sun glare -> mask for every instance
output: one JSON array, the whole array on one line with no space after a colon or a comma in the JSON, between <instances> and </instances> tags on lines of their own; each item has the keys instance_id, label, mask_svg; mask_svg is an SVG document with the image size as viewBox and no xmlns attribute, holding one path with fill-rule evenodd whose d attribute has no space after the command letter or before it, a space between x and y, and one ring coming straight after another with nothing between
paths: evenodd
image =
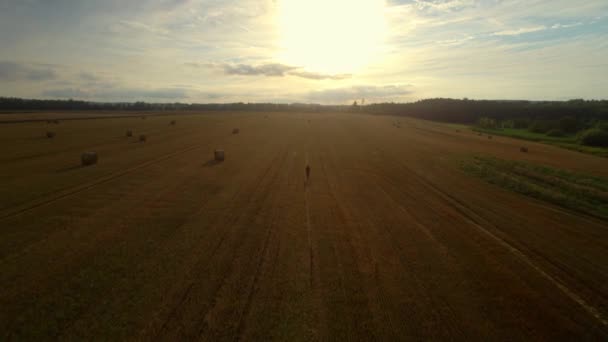
<instances>
[{"instance_id":1,"label":"sun glare","mask_svg":"<svg viewBox=\"0 0 608 342\"><path fill-rule=\"evenodd\" d=\"M384 0L281 0L279 4L279 27L281 38L279 59L284 63L302 67L314 72L320 72L333 74L346 73L355 73L379 57L386 34L386 23L384 15Z\"/></svg>"}]
</instances>

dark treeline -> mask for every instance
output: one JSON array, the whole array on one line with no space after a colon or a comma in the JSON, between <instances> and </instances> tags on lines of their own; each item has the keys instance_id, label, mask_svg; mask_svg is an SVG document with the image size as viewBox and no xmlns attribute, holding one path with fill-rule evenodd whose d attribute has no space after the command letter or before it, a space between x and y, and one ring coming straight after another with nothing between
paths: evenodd
<instances>
[{"instance_id":1,"label":"dark treeline","mask_svg":"<svg viewBox=\"0 0 608 342\"><path fill-rule=\"evenodd\" d=\"M13 98L0 97L0 111L31 111L35 110L46 111L151 111L261 111L273 112L286 111L311 111L315 112L326 111L347 110L349 106L324 106L316 104L301 104L297 103L289 104L259 103L219 103L215 104L159 103L149 103L140 101L136 102L94 102L75 100L45 100Z\"/></svg>"},{"instance_id":2,"label":"dark treeline","mask_svg":"<svg viewBox=\"0 0 608 342\"><path fill-rule=\"evenodd\" d=\"M551 120L566 117L573 117L580 121L591 120L608 120L608 100L593 100L547 101L543 102L529 101L511 101L489 100L430 99L409 103L384 103L361 106L356 105L348 106L329 106L314 104L235 103L217 104L155 103L138 102L126 103L113 103L93 102L74 100L43 100L12 98L0 98L0 111L29 111L33 110L68 111L96 110L103 111L146 111L150 110L161 111L252 111L261 112L296 111L319 112L342 111L353 111L377 114L402 115L424 119L458 123L476 123L482 118L490 118L500 121L514 119Z\"/></svg>"},{"instance_id":3,"label":"dark treeline","mask_svg":"<svg viewBox=\"0 0 608 342\"><path fill-rule=\"evenodd\" d=\"M429 99L411 103L391 103L373 104L365 106L365 111L370 113L400 115L409 116L424 119L456 123L476 123L482 118L491 118L499 121L519 119L540 120L553 120L565 117L573 117L580 121L595 120L608 120L608 101L604 100L598 101L575 100L565 101L548 101L544 102L520 101L438 99Z\"/></svg>"}]
</instances>

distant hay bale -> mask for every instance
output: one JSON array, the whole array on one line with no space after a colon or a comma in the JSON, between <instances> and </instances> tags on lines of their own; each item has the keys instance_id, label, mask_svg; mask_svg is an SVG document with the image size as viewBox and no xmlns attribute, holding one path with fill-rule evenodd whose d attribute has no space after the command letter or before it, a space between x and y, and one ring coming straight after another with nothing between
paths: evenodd
<instances>
[{"instance_id":1,"label":"distant hay bale","mask_svg":"<svg viewBox=\"0 0 608 342\"><path fill-rule=\"evenodd\" d=\"M126 137L132 137L133 135L133 134L132 130L127 130L126 133Z\"/></svg>"},{"instance_id":2,"label":"distant hay bale","mask_svg":"<svg viewBox=\"0 0 608 342\"><path fill-rule=\"evenodd\" d=\"M98 160L98 156L96 152L84 152L81 157L81 161L83 166L87 166L91 165L96 164Z\"/></svg>"},{"instance_id":3,"label":"distant hay bale","mask_svg":"<svg viewBox=\"0 0 608 342\"><path fill-rule=\"evenodd\" d=\"M176 125L176 121L174 120L173 119L170 123L170 125Z\"/></svg>"},{"instance_id":4,"label":"distant hay bale","mask_svg":"<svg viewBox=\"0 0 608 342\"><path fill-rule=\"evenodd\" d=\"M224 161L225 157L225 155L224 150L220 149L216 149L214 152L214 157L215 161Z\"/></svg>"},{"instance_id":5,"label":"distant hay bale","mask_svg":"<svg viewBox=\"0 0 608 342\"><path fill-rule=\"evenodd\" d=\"M232 131L233 134L237 134L241 131L237 128L234 128Z\"/></svg>"},{"instance_id":6,"label":"distant hay bale","mask_svg":"<svg viewBox=\"0 0 608 342\"><path fill-rule=\"evenodd\" d=\"M141 119L144 120L147 118L145 116L141 116Z\"/></svg>"},{"instance_id":7,"label":"distant hay bale","mask_svg":"<svg viewBox=\"0 0 608 342\"><path fill-rule=\"evenodd\" d=\"M145 142L147 140L147 136L143 134L139 136L139 141L141 142Z\"/></svg>"},{"instance_id":8,"label":"distant hay bale","mask_svg":"<svg viewBox=\"0 0 608 342\"><path fill-rule=\"evenodd\" d=\"M521 146L520 151L526 153L528 152L528 148L526 147L522 147Z\"/></svg>"},{"instance_id":9,"label":"distant hay bale","mask_svg":"<svg viewBox=\"0 0 608 342\"><path fill-rule=\"evenodd\" d=\"M55 137L55 133L50 131L47 131L46 133L46 137L49 138L53 138Z\"/></svg>"}]
</instances>

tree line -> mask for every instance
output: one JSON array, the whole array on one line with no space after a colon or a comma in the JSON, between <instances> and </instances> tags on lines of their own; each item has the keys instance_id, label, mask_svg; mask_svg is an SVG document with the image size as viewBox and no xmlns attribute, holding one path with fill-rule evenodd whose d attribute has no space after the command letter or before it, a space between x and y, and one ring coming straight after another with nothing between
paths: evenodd
<instances>
[{"instance_id":1,"label":"tree line","mask_svg":"<svg viewBox=\"0 0 608 342\"><path fill-rule=\"evenodd\" d=\"M241 111L268 112L362 112L374 114L407 116L423 119L456 123L470 124L477 123L482 118L493 119L498 122L512 121L514 125L525 121L527 126L530 121L557 120L566 117L571 117L580 122L592 120L608 120L608 100L537 101L512 101L490 100L448 99L443 98L429 99L408 103L385 103L358 105L327 105L296 103L288 104L264 103L218 103L214 104L180 103L149 103L141 101L133 102L95 102L76 100L47 100L0 97L0 111L20 111L43 110L79 111L88 110L111 111Z\"/></svg>"},{"instance_id":2,"label":"tree line","mask_svg":"<svg viewBox=\"0 0 608 342\"><path fill-rule=\"evenodd\" d=\"M49 111L253 111L257 112L306 111L310 112L333 111L340 111L345 110L348 106L324 106L316 104L309 104L297 103L287 104L265 103L212 103L206 104L190 103L150 103L141 101L133 102L94 102L78 100L49 100L0 97L0 111L34 111L32 110Z\"/></svg>"}]
</instances>

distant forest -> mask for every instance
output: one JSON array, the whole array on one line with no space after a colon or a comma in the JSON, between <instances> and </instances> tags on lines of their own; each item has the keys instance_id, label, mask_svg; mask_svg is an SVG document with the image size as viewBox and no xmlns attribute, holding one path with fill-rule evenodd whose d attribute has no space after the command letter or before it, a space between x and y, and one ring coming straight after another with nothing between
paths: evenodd
<instances>
[{"instance_id":1,"label":"distant forest","mask_svg":"<svg viewBox=\"0 0 608 342\"><path fill-rule=\"evenodd\" d=\"M236 103L216 104L156 103L141 102L123 103L108 103L73 100L41 100L0 97L0 112L39 111L185 111L243 111L266 112L330 112L334 111L351 112L363 112L373 114L406 116L424 119L456 123L477 123L482 118L490 118L498 121L524 119L539 120L553 120L565 117L571 117L579 121L589 121L608 120L608 100L534 101L469 100L465 99L430 99L409 103L388 103L370 104L362 106L355 103L351 105L330 106L315 104Z\"/></svg>"}]
</instances>

